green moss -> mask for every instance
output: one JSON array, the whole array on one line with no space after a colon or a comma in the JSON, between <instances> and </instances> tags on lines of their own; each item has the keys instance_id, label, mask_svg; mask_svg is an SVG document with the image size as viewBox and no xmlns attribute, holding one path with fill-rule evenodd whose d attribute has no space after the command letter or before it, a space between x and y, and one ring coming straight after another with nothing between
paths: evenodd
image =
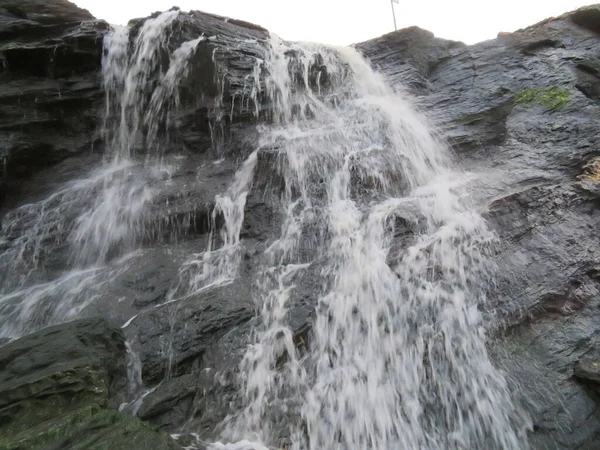
<instances>
[{"instance_id":1,"label":"green moss","mask_svg":"<svg viewBox=\"0 0 600 450\"><path fill-rule=\"evenodd\" d=\"M94 405L90 405L68 413L64 413L58 416L53 420L49 420L40 424L26 428L16 435L6 435L0 439L0 450L18 450L40 448L55 441L69 438L73 435L79 424L88 420L100 411L102 411L101 407Z\"/></svg>"},{"instance_id":2,"label":"green moss","mask_svg":"<svg viewBox=\"0 0 600 450\"><path fill-rule=\"evenodd\" d=\"M7 405L2 411L3 419L0 426L0 442L3 437L14 436L45 423L51 423L60 417L68 417L73 412L86 407L95 407L104 408L107 402L109 378L105 370L91 366L75 367L66 367L58 372L29 380L25 379L9 386L5 386L6 390L0 393L0 405Z\"/></svg>"},{"instance_id":3,"label":"green moss","mask_svg":"<svg viewBox=\"0 0 600 450\"><path fill-rule=\"evenodd\" d=\"M548 87L542 88L529 89L522 91L515 96L515 104L530 104L535 103L543 106L550 110L555 111L562 109L569 102L570 91L567 89L556 87Z\"/></svg>"},{"instance_id":4,"label":"green moss","mask_svg":"<svg viewBox=\"0 0 600 450\"><path fill-rule=\"evenodd\" d=\"M0 450L28 450L50 448L68 448L72 450L175 450L180 448L167 434L156 427L145 423L134 417L125 415L113 410L106 410L96 406L82 408L69 414L24 431L18 435L8 438L0 438Z\"/></svg>"}]
</instances>

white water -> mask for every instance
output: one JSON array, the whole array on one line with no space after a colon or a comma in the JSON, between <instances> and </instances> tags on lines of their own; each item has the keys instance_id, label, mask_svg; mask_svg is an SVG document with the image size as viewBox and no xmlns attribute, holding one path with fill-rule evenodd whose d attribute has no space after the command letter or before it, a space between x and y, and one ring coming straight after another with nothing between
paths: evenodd
<instances>
[{"instance_id":1,"label":"white water","mask_svg":"<svg viewBox=\"0 0 600 450\"><path fill-rule=\"evenodd\" d=\"M8 237L0 250L0 261L5 269L0 291L0 336L14 337L47 325L75 318L88 305L102 294L100 286L127 269L127 258L118 258L124 255L134 255L143 239L153 232L147 224L158 219L149 216L152 203L174 169L173 162L165 162L157 139L158 126L179 104L176 87L187 73L187 62L202 37L184 43L172 55L168 70L160 76L150 98L146 91L161 52L167 48L169 26L179 13L172 10L146 21L132 43L127 27L116 27L105 38L102 64L105 93L105 118L102 131L106 151L103 163L77 180L67 183L57 192L39 202L25 205L5 216L2 225L2 235ZM53 266L56 253L59 259L67 257L69 264L67 271L57 275ZM144 151L144 158L135 155Z\"/></svg>"},{"instance_id":2,"label":"white water","mask_svg":"<svg viewBox=\"0 0 600 450\"><path fill-rule=\"evenodd\" d=\"M195 254L181 267L177 286L169 293L167 301L172 301L193 295L201 291L232 282L237 277L243 250L240 235L244 218L244 210L248 193L252 186L257 159L256 151L249 156L235 176L232 184L224 195L217 195L212 215L211 233L209 237L209 248L203 253ZM220 247L216 245L216 238L213 234L215 229L220 228L216 225L221 219L223 223L219 230Z\"/></svg>"},{"instance_id":3,"label":"white water","mask_svg":"<svg viewBox=\"0 0 600 450\"><path fill-rule=\"evenodd\" d=\"M278 152L278 169L284 188L280 199L282 226L279 238L267 248L256 282L256 301L261 320L240 366L240 403L222 425L222 441L211 445L216 449L261 449L284 445L296 450L375 449L515 449L527 447L521 433L530 423L511 400L503 375L493 367L485 349L485 328L478 307L485 307L485 288L490 276L484 251L494 238L470 203L462 173L453 169L450 157L404 94L393 91L353 49L334 49L313 45L287 45L274 37L265 61L257 61L250 94L258 111L261 73L266 71L265 93L274 103L273 124L261 127L260 142L237 174L230 188L216 199L212 225L222 224L204 253L190 256L167 303L237 279L243 250L242 229L246 199L253 184L259 151ZM127 257L111 264L113 254L127 254L140 246L149 207L172 168L163 162L157 138L158 127L179 104L177 85L187 73L187 61L203 37L183 44L171 57L171 64L149 99L143 94L161 50L165 48L168 28L179 12L169 12L147 21L132 44L125 28L116 29L105 40L104 76L106 91L105 139L108 156L103 167L39 203L27 205L5 218L4 230L26 230L0 256L19 276L0 289L0 314L5 320L0 336L14 336L30 329L77 315L127 263ZM304 277L314 277L316 311L306 353L299 351L289 321L297 283ZM73 270L54 278L43 271L49 245L67 244ZM131 396L142 392L139 361L130 353ZM410 230L401 246L395 238L396 225L404 222ZM312 68L317 54L328 73L313 74ZM143 396L127 407L138 409ZM143 164L135 155L147 150Z\"/></svg>"},{"instance_id":4,"label":"white water","mask_svg":"<svg viewBox=\"0 0 600 450\"><path fill-rule=\"evenodd\" d=\"M503 375L493 367L485 348L485 328L478 308L485 305L485 289L490 276L484 252L494 238L483 220L469 203L469 196L443 145L434 138L425 119L415 111L404 94L393 91L352 48L332 49L309 45L288 46L274 38L267 66L270 77L266 83L276 104L276 123L263 132L261 147L277 148L286 189L282 197L283 225L280 238L268 250L256 300L261 311L261 324L240 366L241 410L233 412L223 425L223 442L213 448L260 448L264 445L299 449L518 449L526 447L522 432L530 424L513 403ZM312 264L317 264L322 290L315 293L317 304L308 354L298 353L286 317L297 278ZM318 52L325 61L332 87L297 89L290 68L290 57L301 67L305 86L309 86L309 65ZM413 231L399 252L391 253L396 218L404 219ZM314 259L306 262L307 246Z\"/></svg>"}]
</instances>

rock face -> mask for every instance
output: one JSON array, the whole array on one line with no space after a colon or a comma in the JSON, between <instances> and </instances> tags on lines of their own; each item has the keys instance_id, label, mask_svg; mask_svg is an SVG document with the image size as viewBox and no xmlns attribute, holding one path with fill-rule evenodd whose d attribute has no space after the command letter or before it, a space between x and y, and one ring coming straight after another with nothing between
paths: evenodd
<instances>
[{"instance_id":1,"label":"rock face","mask_svg":"<svg viewBox=\"0 0 600 450\"><path fill-rule=\"evenodd\" d=\"M13 203L24 179L75 154L93 150L98 123L102 113L101 106L102 95L99 62L102 52L102 38L109 26L104 22L97 21L86 11L65 0L51 2L8 0L0 4L0 104L0 157L3 167L3 177L0 183L0 205Z\"/></svg>"},{"instance_id":2,"label":"rock face","mask_svg":"<svg viewBox=\"0 0 600 450\"><path fill-rule=\"evenodd\" d=\"M178 302L168 303L188 255L199 255L220 239L210 233L224 222L214 211L216 197L232 184L235 172L251 151L257 123L275 119L264 87L252 83L258 61L265 56L268 32L258 26L198 12L178 14L172 25L160 66L184 43L204 35L190 60L189 73L178 87L180 107L157 134L171 172L148 183L160 193L152 199L138 253L123 263L114 255L110 270L96 278L78 280L87 300L76 299L71 306L79 316L101 317L48 328L0 346L0 448L40 448L53 438L52 448L177 448L171 439L142 422L113 410L132 399L126 387L124 332L129 341L142 370L133 392L140 401L127 404L125 410L170 432L195 431L209 438L236 399L233 378L253 328L256 312L252 299L253 268L274 234L277 205L264 193L280 185L271 148L261 149L240 235L245 245L238 279L230 285L191 294ZM395 84L406 87L430 117L470 175L475 199L498 236L493 256L498 268L488 294L492 341L488 349L506 373L535 424L528 438L533 449L597 449L600 433L598 350L600 346L600 241L596 231L600 210L600 126L600 6L591 6L473 46L434 37L430 32L412 27L355 46ZM109 26L66 1L16 0L0 4L0 154L4 169L0 183L0 213L3 217L0 253L21 234L18 206L46 197L98 165L104 150L100 135L104 96L101 83L102 39ZM299 281L292 302L291 320L296 345L309 345L315 269ZM49 255L40 282L69 267L68 226L52 225L40 245ZM33 329L74 318L46 313L30 325ZM327 73L317 62L306 79L326 83ZM146 18L130 22L131 40L141 31ZM73 286L64 282L52 296L66 296ZM159 84L158 71L149 78L148 92ZM139 141L136 149L143 159L148 142ZM0 279L8 283L14 275L6 268ZM401 223L395 247L404 246ZM27 290L27 300L44 302Z\"/></svg>"},{"instance_id":3,"label":"rock face","mask_svg":"<svg viewBox=\"0 0 600 450\"><path fill-rule=\"evenodd\" d=\"M180 448L168 436L155 430L136 419L120 414L115 410L124 398L127 377L125 369L125 346L121 330L112 328L100 320L82 320L46 329L0 347L0 361L2 365L0 376L0 448L19 450L44 448L65 449L113 448L117 449L150 447L164 449Z\"/></svg>"},{"instance_id":4,"label":"rock face","mask_svg":"<svg viewBox=\"0 0 600 450\"><path fill-rule=\"evenodd\" d=\"M407 80L418 103L428 111L464 166L484 181L473 186L499 239L495 257L499 269L489 297L504 320L505 329L489 347L515 382L515 389L525 400L533 418L534 429L530 436L531 448L547 449L596 448L600 433L600 419L598 397L589 386L595 386L594 356L599 344L600 325L598 264L599 260L597 226L600 217L596 180L587 173L586 166L600 155L600 116L598 63L600 59L599 6L591 6L473 46L440 40L420 29L406 29L356 46L394 80Z\"/></svg>"}]
</instances>

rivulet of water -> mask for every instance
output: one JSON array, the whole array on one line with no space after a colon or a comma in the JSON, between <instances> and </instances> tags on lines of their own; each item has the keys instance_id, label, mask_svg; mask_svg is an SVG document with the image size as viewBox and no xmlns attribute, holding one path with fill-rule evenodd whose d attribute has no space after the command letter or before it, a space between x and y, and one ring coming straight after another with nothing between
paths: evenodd
<instances>
[{"instance_id":1,"label":"rivulet of water","mask_svg":"<svg viewBox=\"0 0 600 450\"><path fill-rule=\"evenodd\" d=\"M495 238L471 202L464 178L421 114L414 109L406 94L391 88L354 49L286 43L274 36L240 93L232 93L232 106L254 103L256 118L262 112L267 120L258 127L259 141L236 175L229 189L216 197L208 251L190 255L165 303L174 302L237 279L244 250L241 236L247 197L254 186L258 157L269 152L281 184L275 204L282 211L279 235L266 249L255 272L254 298L260 317L240 366L238 402L220 428L222 440L211 448L240 449L286 448L295 450L518 449L527 447L521 433L531 423L512 400L503 374L494 367L486 351L485 327L480 310L486 308L486 287L492 275L485 254ZM115 28L106 36L103 61L106 113L103 129L106 153L103 163L40 202L23 206L3 218L0 246L0 264L6 267L0 287L0 337L12 337L77 315L114 277L123 272L150 230L153 203L174 169L175 159L165 159L159 132L179 106L178 84L188 73L188 61L205 36L186 42L171 54L168 69L158 64L167 53L169 29L180 13L172 10L145 21L134 38L127 28ZM311 291L301 292L313 301L312 330L299 336L290 319L297 306L298 285L310 278ZM122 407L135 413L144 397L139 359L129 347L130 396L135 400ZM259 97L268 98L269 111L262 111ZM217 120L229 113L217 103ZM214 129L215 141L223 132Z\"/></svg>"},{"instance_id":2,"label":"rivulet of water","mask_svg":"<svg viewBox=\"0 0 600 450\"><path fill-rule=\"evenodd\" d=\"M247 196L252 186L257 159L257 154L255 150L247 159L235 175L234 180L226 193L217 195L212 213L212 223L208 249L204 253L195 254L180 268L180 281L174 289L168 294L168 301L175 299L189 296L204 290L231 282L237 277L243 250L240 235L243 223ZM213 235L214 231L218 231L218 237ZM221 227L216 224L222 222Z\"/></svg>"},{"instance_id":3,"label":"rivulet of water","mask_svg":"<svg viewBox=\"0 0 600 450\"><path fill-rule=\"evenodd\" d=\"M54 194L39 202L25 205L3 217L0 262L4 267L0 289L0 336L13 336L74 317L101 293L95 289L126 269L128 258L153 231L147 226L160 220L152 216L151 205L177 164L175 158L165 159L157 137L159 124L168 120L169 114L179 106L177 86L187 74L187 63L203 36L184 43L171 54L168 68L162 73L157 70L160 56L168 53L167 48L170 26L178 15L179 11L170 11L145 21L133 39L127 27L115 27L105 36L102 66L105 95L105 116L102 132L106 150L103 163L76 180L66 184Z\"/></svg>"},{"instance_id":4,"label":"rivulet of water","mask_svg":"<svg viewBox=\"0 0 600 450\"><path fill-rule=\"evenodd\" d=\"M282 196L283 225L280 238L269 247L256 298L262 318L240 367L241 410L233 412L223 425L223 449L254 441L263 445L301 450L368 449L521 449L527 447L521 433L530 422L513 401L502 373L493 367L486 350L485 326L478 308L486 308L485 287L491 276L485 253L495 238L469 200L462 173L454 168L446 150L433 134L425 118L414 109L404 93L394 91L353 48L329 48L313 45L288 45L274 37L266 65L268 72L267 88L276 106L273 125L262 130L261 145L278 151L279 168L285 185ZM316 310L306 355L296 349L288 319L295 283L303 275L319 278L320 291L314 293ZM314 65L325 66L327 72L312 73Z\"/></svg>"}]
</instances>

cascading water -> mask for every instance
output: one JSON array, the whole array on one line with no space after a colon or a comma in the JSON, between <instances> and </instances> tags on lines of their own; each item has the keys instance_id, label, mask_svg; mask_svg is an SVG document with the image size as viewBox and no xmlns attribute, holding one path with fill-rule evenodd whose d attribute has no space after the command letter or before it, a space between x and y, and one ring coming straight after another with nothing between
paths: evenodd
<instances>
[{"instance_id":1,"label":"cascading water","mask_svg":"<svg viewBox=\"0 0 600 450\"><path fill-rule=\"evenodd\" d=\"M259 125L259 141L227 191L216 197L208 251L190 255L165 300L166 304L236 280L243 254L241 234L246 204L261 153L276 155L281 197L276 201L282 210L281 235L267 247L256 272L254 295L260 318L240 365L239 404L221 426L222 443L211 444L212 448L245 450L277 446L296 450L373 449L518 449L526 447L520 433L530 423L513 402L502 374L494 368L486 352L485 329L479 308L485 305L485 287L491 275L484 253L494 238L470 202L464 174L453 170L448 154L403 94L392 90L354 49L284 43L274 36L248 80L248 96L240 95L240 104L252 99L259 117L259 96L269 97L271 124ZM155 80L155 70L167 44L168 28L180 12L171 11L146 21L132 41L126 28L116 28L106 37L103 70L106 94L106 119L102 130L108 153L102 166L39 203L24 206L3 218L0 263L7 267L0 288L0 337L13 336L78 314L117 274L122 273L149 231L146 227L150 206L172 169L162 156L158 134L179 105L178 84L186 76L188 60L205 36L184 43L171 55L168 69ZM289 321L298 282L311 277L315 308L310 335L299 337ZM135 413L143 400L140 361L129 344L130 396L136 400L122 407ZM58 251L68 254L69 271L53 273L51 256ZM149 96L146 87L155 83Z\"/></svg>"},{"instance_id":2,"label":"cascading water","mask_svg":"<svg viewBox=\"0 0 600 450\"><path fill-rule=\"evenodd\" d=\"M121 251L134 250L146 231L144 227L144 214L155 193L152 183L162 179L164 173L170 173L170 168L162 163L158 149L153 148L159 120L163 111L160 107L170 98L184 73L185 62L200 40L189 43L174 53L172 63L148 101L145 90L161 52L165 50L168 25L177 17L178 11L170 11L144 23L133 44L134 51L129 56L129 33L126 27L115 28L105 41L105 52L103 63L106 98L106 114L104 135L111 155L108 164L113 170L103 180L104 186L92 207L78 218L71 237L74 246L75 264L81 266L105 263L111 252L117 248ZM145 164L136 163L132 158L137 146L148 150Z\"/></svg>"},{"instance_id":3,"label":"cascading water","mask_svg":"<svg viewBox=\"0 0 600 450\"><path fill-rule=\"evenodd\" d=\"M2 232L7 238L0 255L0 261L5 268L0 290L0 337L14 337L43 326L76 317L85 307L101 295L105 283L127 270L127 260L134 256L141 242L152 230L147 227L149 207L173 168L173 162L166 163L157 144L158 126L178 104L176 88L187 73L187 61L203 37L184 43L172 55L168 70L158 78L156 89L148 97L146 87L151 80L161 53L166 51L169 26L178 15L178 11L170 11L144 22L132 43L126 27L116 27L106 36L104 44L103 73L106 100L103 133L106 151L104 163L85 177L68 183L56 193L37 203L25 205L3 217ZM70 268L57 277L54 259L68 259ZM137 149L145 149L146 157L136 157Z\"/></svg>"},{"instance_id":4,"label":"cascading water","mask_svg":"<svg viewBox=\"0 0 600 450\"><path fill-rule=\"evenodd\" d=\"M281 200L284 213L281 237L268 248L256 299L261 312L261 323L240 367L241 407L223 423L223 438L234 443L214 448L259 448L263 445L300 449L518 449L526 447L520 432L528 427L528 420L512 402L504 376L494 368L486 352L484 325L478 308L485 304L485 287L490 275L484 254L494 237L470 203L463 174L452 169L447 153L402 93L394 92L353 48L332 49L309 45L288 46L274 38L267 64L267 85L275 105L275 124L262 132L260 147L277 149L285 189ZM299 353L286 318L296 279L305 272L322 280L307 354ZM391 252L402 222L410 228L401 251ZM321 72L311 81L311 68L317 60L327 68L327 85L321 86Z\"/></svg>"}]
</instances>

